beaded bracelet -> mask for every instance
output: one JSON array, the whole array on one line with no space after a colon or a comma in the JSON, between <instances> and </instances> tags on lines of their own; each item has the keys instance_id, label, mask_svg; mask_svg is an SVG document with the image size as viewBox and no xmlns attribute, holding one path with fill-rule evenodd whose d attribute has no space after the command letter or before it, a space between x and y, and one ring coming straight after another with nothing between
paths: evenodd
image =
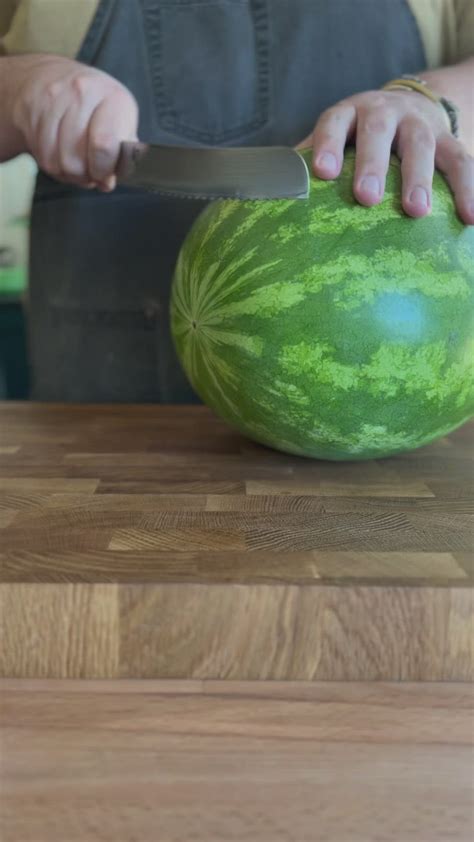
<instances>
[{"instance_id":1,"label":"beaded bracelet","mask_svg":"<svg viewBox=\"0 0 474 842\"><path fill-rule=\"evenodd\" d=\"M453 102L437 94L429 88L426 81L418 77L408 75L404 75L399 78L391 80L382 86L382 90L409 90L414 91L423 95L442 107L447 118L450 130L454 137L459 137L459 110Z\"/></svg>"}]
</instances>

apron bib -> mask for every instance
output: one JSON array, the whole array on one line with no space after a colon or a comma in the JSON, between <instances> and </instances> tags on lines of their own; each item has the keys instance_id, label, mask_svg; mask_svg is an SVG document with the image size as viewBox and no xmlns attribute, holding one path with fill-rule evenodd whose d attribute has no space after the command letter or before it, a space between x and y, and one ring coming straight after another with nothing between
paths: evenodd
<instances>
[{"instance_id":1,"label":"apron bib","mask_svg":"<svg viewBox=\"0 0 474 842\"><path fill-rule=\"evenodd\" d=\"M405 0L102 0L77 59L108 72L133 91L140 108L139 138L157 143L187 145L295 145L311 131L321 111L346 96L380 86L388 79L420 70L426 63L417 26ZM173 270L181 243L204 203L166 198L120 187L109 196L60 184L40 172L33 201L31 232L29 315L34 398L42 400L187 403L198 401L181 369L169 334L169 299Z\"/></svg>"}]
</instances>

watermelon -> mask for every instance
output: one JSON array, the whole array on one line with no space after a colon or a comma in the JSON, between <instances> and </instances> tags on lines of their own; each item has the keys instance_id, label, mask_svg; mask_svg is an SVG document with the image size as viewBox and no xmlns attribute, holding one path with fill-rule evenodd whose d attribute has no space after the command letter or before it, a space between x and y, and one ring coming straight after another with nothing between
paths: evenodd
<instances>
[{"instance_id":1,"label":"watermelon","mask_svg":"<svg viewBox=\"0 0 474 842\"><path fill-rule=\"evenodd\" d=\"M441 175L435 174L432 215L421 219L409 219L400 208L401 173L398 158L391 158L384 201L371 209L358 205L353 196L354 151L347 150L342 175L332 182L312 178L309 200L255 201L220 200L208 206L198 218L184 242L176 266L171 299L171 327L177 351L190 382L202 400L231 425L254 440L289 453L332 460L376 459L422 446L462 425L474 413L473 354L474 228L462 225L456 214L451 194Z\"/></svg>"}]
</instances>

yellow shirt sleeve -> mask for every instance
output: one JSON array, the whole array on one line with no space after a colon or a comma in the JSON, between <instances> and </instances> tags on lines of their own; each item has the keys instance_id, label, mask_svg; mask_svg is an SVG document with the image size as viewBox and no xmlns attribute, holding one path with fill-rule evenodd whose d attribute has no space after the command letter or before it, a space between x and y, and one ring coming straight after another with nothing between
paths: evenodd
<instances>
[{"instance_id":1,"label":"yellow shirt sleeve","mask_svg":"<svg viewBox=\"0 0 474 842\"><path fill-rule=\"evenodd\" d=\"M9 30L18 4L18 0L0 0L0 45L3 38Z\"/></svg>"},{"instance_id":2,"label":"yellow shirt sleeve","mask_svg":"<svg viewBox=\"0 0 474 842\"><path fill-rule=\"evenodd\" d=\"M74 58L77 54L98 6L99 0L0 0L0 43L3 52L9 54L32 53L44 52ZM8 12L4 15L3 4Z\"/></svg>"},{"instance_id":3,"label":"yellow shirt sleeve","mask_svg":"<svg viewBox=\"0 0 474 842\"><path fill-rule=\"evenodd\" d=\"M456 21L456 49L453 61L460 61L474 56L474 0L454 0Z\"/></svg>"},{"instance_id":4,"label":"yellow shirt sleeve","mask_svg":"<svg viewBox=\"0 0 474 842\"><path fill-rule=\"evenodd\" d=\"M407 0L417 23L425 51L427 62L427 68L434 68L461 61L474 54L474 0Z\"/></svg>"}]
</instances>

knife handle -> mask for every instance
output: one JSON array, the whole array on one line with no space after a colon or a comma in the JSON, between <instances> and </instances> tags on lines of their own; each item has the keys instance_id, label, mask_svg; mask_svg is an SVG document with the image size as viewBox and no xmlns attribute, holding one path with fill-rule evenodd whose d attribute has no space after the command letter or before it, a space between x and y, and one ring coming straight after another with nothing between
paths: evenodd
<instances>
[{"instance_id":1,"label":"knife handle","mask_svg":"<svg viewBox=\"0 0 474 842\"><path fill-rule=\"evenodd\" d=\"M116 169L116 175L119 181L123 181L131 177L139 160L147 151L148 145L144 143L136 141L123 141L120 145L119 157Z\"/></svg>"}]
</instances>

